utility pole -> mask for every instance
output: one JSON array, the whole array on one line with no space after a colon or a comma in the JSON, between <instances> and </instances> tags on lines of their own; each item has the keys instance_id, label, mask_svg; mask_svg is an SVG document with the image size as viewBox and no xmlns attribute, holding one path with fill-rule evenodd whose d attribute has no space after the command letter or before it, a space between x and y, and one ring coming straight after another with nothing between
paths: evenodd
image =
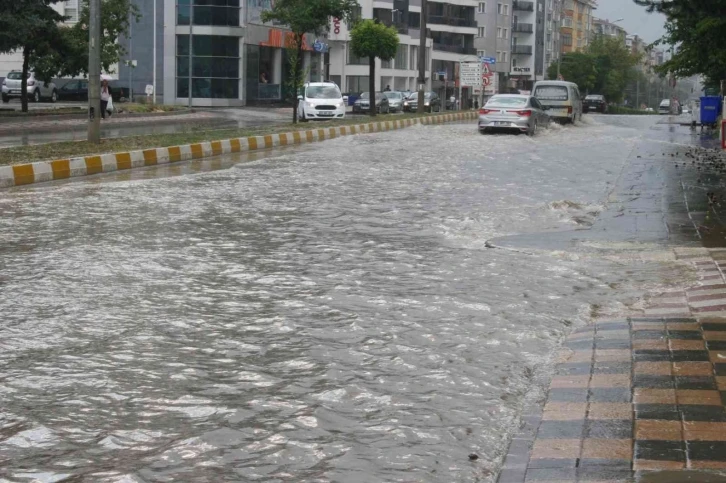
<instances>
[{"instance_id":1,"label":"utility pole","mask_svg":"<svg viewBox=\"0 0 726 483\"><path fill-rule=\"evenodd\" d=\"M153 104L156 104L157 96L156 90L157 74L157 8L158 0L154 0L153 13L153 40L152 44L153 52L153 61L152 74L153 96L152 100Z\"/></svg>"},{"instance_id":2,"label":"utility pole","mask_svg":"<svg viewBox=\"0 0 726 483\"><path fill-rule=\"evenodd\" d=\"M427 25L427 0L421 0L421 10L419 56L419 76L418 80L419 84L418 89L418 101L417 112L422 114L425 110L425 98L426 62Z\"/></svg>"},{"instance_id":3,"label":"utility pole","mask_svg":"<svg viewBox=\"0 0 726 483\"><path fill-rule=\"evenodd\" d=\"M88 70L89 76L89 109L88 142L96 144L100 144L100 122L101 118L100 103L100 42L101 38L100 33L101 3L100 0L90 0L89 5L89 15L90 19L89 32L89 66Z\"/></svg>"},{"instance_id":4,"label":"utility pole","mask_svg":"<svg viewBox=\"0 0 726 483\"><path fill-rule=\"evenodd\" d=\"M190 0L190 14L189 37L189 47L188 70L189 68L188 77L188 107L192 109L192 71L193 67L192 63L193 45L193 35L194 13L194 0Z\"/></svg>"},{"instance_id":5,"label":"utility pole","mask_svg":"<svg viewBox=\"0 0 726 483\"><path fill-rule=\"evenodd\" d=\"M639 99L640 93L639 86L640 88L639 80L639 76L636 80L636 109L638 109L640 108L640 104Z\"/></svg>"}]
</instances>

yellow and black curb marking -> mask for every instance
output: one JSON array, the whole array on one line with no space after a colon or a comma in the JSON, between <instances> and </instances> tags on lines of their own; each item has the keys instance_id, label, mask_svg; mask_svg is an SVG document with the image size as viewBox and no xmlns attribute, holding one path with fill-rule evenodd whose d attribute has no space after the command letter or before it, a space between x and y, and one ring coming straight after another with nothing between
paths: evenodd
<instances>
[{"instance_id":1,"label":"yellow and black curb marking","mask_svg":"<svg viewBox=\"0 0 726 483\"><path fill-rule=\"evenodd\" d=\"M259 150L282 146L310 143L353 134L380 132L404 128L417 124L435 124L456 121L475 119L477 115L476 111L466 112L422 117L422 118L374 122L361 124L240 138L178 146L167 147L54 160L7 166L0 166L0 188L4 188L109 172L171 163L227 154Z\"/></svg>"}]
</instances>

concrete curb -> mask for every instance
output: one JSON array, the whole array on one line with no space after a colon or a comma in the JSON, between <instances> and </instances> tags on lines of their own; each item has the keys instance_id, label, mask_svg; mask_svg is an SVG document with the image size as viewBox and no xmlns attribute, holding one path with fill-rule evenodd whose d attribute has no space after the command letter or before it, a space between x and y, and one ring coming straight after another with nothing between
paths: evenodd
<instances>
[{"instance_id":1,"label":"concrete curb","mask_svg":"<svg viewBox=\"0 0 726 483\"><path fill-rule=\"evenodd\" d=\"M275 147L310 143L354 134L380 132L404 128L417 124L436 124L454 121L477 119L477 111L450 114L429 116L413 119L382 121L343 126L215 141L194 144L88 156L7 166L0 166L0 188L5 188L122 170L166 164L227 154L268 149Z\"/></svg>"}]
</instances>

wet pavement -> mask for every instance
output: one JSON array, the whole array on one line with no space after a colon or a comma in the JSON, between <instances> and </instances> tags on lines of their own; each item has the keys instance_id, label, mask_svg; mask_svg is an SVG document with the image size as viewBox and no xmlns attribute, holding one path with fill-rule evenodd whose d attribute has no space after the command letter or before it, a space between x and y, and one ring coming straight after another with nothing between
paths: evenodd
<instances>
[{"instance_id":1,"label":"wet pavement","mask_svg":"<svg viewBox=\"0 0 726 483\"><path fill-rule=\"evenodd\" d=\"M672 226L681 226L678 245L698 249L701 230L689 218L673 218L662 206L679 193L656 195L669 177L664 168L632 165L654 146L673 148L697 139L647 117L591 117L579 127L556 127L537 136L479 136L473 124L415 127L403 131L341 138L318 145L234 156L0 191L0 304L4 310L0 333L0 477L8 481L158 482L165 481L363 482L376 481L494 481L512 436L545 398L560 341L573 331L593 346L632 344L632 314L658 319L675 314L692 319L689 288L697 284L696 260L679 258L670 245ZM489 249L486 242L529 232L529 239L548 243L542 233L571 232L574 226L609 233L581 243ZM593 379L605 390L623 390L625 365L609 368L614 378ZM613 331L614 341L601 342L592 318L627 324ZM600 228L619 202L636 221ZM654 184L647 192L623 187L644 177ZM575 439L551 424L553 439ZM604 423L593 430L618 432ZM649 241L637 241L638 229Z\"/></svg>"}]
</instances>

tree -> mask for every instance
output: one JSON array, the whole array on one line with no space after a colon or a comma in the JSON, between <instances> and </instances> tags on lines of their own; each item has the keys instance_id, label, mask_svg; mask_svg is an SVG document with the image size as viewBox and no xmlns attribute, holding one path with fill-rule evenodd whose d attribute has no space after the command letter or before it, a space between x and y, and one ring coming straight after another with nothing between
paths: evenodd
<instances>
[{"instance_id":1,"label":"tree","mask_svg":"<svg viewBox=\"0 0 726 483\"><path fill-rule=\"evenodd\" d=\"M376 115L375 89L375 61L376 57L386 60L391 60L396 56L399 40L397 31L394 27L389 27L374 20L367 19L359 22L354 26L350 33L351 39L351 51L358 57L369 57L369 81L370 113L371 117Z\"/></svg>"},{"instance_id":2,"label":"tree","mask_svg":"<svg viewBox=\"0 0 726 483\"><path fill-rule=\"evenodd\" d=\"M598 74L594 57L586 53L580 52L573 52L571 53L565 53L562 57L560 67L560 72L565 80L577 84L581 91L585 92L589 92L593 90ZM548 77L554 80L557 76L557 64L555 63L548 68Z\"/></svg>"},{"instance_id":3,"label":"tree","mask_svg":"<svg viewBox=\"0 0 726 483\"><path fill-rule=\"evenodd\" d=\"M23 113L28 111L27 85L27 79L34 58L43 55L50 50L59 42L60 36L58 26L65 18L53 9L51 5L60 0L0 0L0 53L7 53L21 49L23 58L21 88L21 104ZM39 75L38 80L50 81L50 79Z\"/></svg>"},{"instance_id":4,"label":"tree","mask_svg":"<svg viewBox=\"0 0 726 483\"><path fill-rule=\"evenodd\" d=\"M303 52L305 44L305 35L309 33L320 35L330 27L330 18L338 18L342 20L351 19L354 12L358 6L357 0L276 0L271 10L263 11L261 17L263 22L275 21L289 27L292 32L292 39L286 42L286 46L295 51L294 62L290 74L289 81L292 87L293 115L293 123L297 123L297 112L299 100L297 94L303 83Z\"/></svg>"},{"instance_id":5,"label":"tree","mask_svg":"<svg viewBox=\"0 0 726 483\"><path fill-rule=\"evenodd\" d=\"M595 38L588 47L587 52L595 61L597 76L592 91L604 95L609 101L618 103L623 100L624 91L628 83L636 78L637 74L636 66L641 60L640 55L634 54L626 47L621 38L601 35Z\"/></svg>"},{"instance_id":6,"label":"tree","mask_svg":"<svg viewBox=\"0 0 726 483\"><path fill-rule=\"evenodd\" d=\"M75 77L79 75L87 75L89 66L89 31L90 15L88 2L83 2L83 6L77 23L72 26L60 26L60 38L57 45L35 60L34 65L35 71L46 77L60 76L65 77ZM128 35L131 20L137 22L140 17L137 6L129 0L101 0L101 69L109 73L114 64L118 63L120 59L126 52L119 39Z\"/></svg>"},{"instance_id":7,"label":"tree","mask_svg":"<svg viewBox=\"0 0 726 483\"><path fill-rule=\"evenodd\" d=\"M683 77L700 74L705 76L708 83L716 84L722 79L726 79L726 38L723 34L726 29L726 0L634 0L638 5L645 6L649 12L659 12L664 14L667 20L665 25L666 33L656 44L669 46L673 57L657 68L660 73ZM673 46L678 46L676 50Z\"/></svg>"}]
</instances>

